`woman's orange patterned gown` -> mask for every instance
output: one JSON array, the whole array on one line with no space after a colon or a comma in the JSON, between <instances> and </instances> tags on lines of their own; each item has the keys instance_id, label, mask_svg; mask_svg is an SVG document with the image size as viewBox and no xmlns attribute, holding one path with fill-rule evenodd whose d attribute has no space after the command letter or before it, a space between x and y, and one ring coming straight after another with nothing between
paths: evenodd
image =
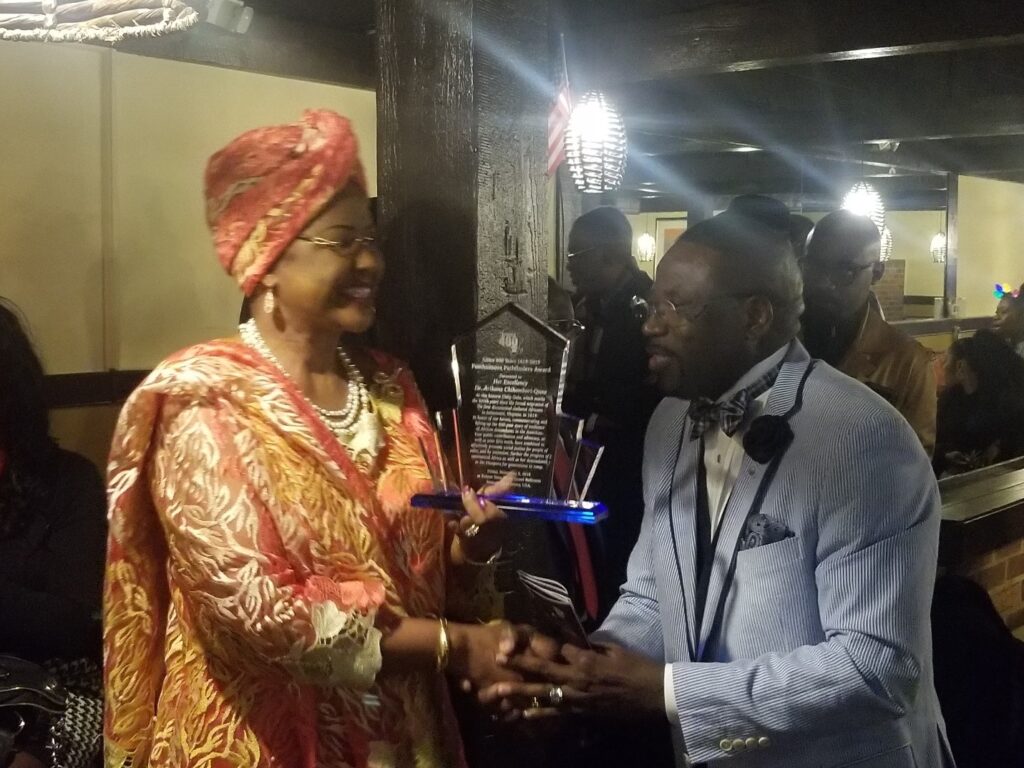
<instances>
[{"instance_id":1,"label":"woman's orange patterned gown","mask_svg":"<svg viewBox=\"0 0 1024 768\"><path fill-rule=\"evenodd\" d=\"M439 513L409 508L409 496L430 486L420 441L431 434L425 410L410 375L379 355L377 373L367 376L374 405L385 427L386 443L370 466L357 465L293 387L275 368L240 343L222 340L185 350L158 367L131 397L120 417L109 468L110 536L105 594L106 760L109 767L413 767L458 766L464 764L443 678L429 673L376 679L381 663L377 615L439 616L445 612L446 566L444 521Z\"/></svg>"}]
</instances>

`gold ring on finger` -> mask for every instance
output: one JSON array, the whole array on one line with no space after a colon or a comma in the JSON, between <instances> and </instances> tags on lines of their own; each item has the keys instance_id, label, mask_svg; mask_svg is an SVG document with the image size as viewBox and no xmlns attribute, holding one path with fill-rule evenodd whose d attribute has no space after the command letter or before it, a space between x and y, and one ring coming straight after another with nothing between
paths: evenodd
<instances>
[{"instance_id":1,"label":"gold ring on finger","mask_svg":"<svg viewBox=\"0 0 1024 768\"><path fill-rule=\"evenodd\" d=\"M476 536L480 531L480 526L474 523L465 530L463 534L464 538L471 538Z\"/></svg>"}]
</instances>

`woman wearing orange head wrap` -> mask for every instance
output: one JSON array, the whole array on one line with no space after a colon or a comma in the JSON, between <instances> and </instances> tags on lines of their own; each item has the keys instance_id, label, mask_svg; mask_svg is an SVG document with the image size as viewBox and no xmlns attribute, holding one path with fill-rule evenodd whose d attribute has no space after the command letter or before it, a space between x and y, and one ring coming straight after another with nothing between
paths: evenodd
<instances>
[{"instance_id":1,"label":"woman wearing orange head wrap","mask_svg":"<svg viewBox=\"0 0 1024 768\"><path fill-rule=\"evenodd\" d=\"M410 373L383 354L357 350L345 337L363 332L373 323L376 291L383 272L353 133L347 120L329 111L308 111L300 123L250 131L211 158L206 175L208 219L220 260L248 297L253 316L237 337L191 347L161 364L134 393L121 414L109 468L110 536L105 601L107 766L296 766L456 766L463 763L443 672L479 685L507 676L494 662L500 643L514 641L505 624L450 624L439 618L495 609L489 561L498 549L501 512L466 493L467 516L447 531L441 515L410 509L409 496L429 487L430 473L421 447L431 428Z\"/></svg>"}]
</instances>

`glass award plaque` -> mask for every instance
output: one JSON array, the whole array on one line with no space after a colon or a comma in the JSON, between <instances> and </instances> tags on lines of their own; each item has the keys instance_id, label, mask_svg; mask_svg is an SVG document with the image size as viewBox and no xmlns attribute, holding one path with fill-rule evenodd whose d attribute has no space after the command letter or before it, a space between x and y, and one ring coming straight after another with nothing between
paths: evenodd
<instances>
[{"instance_id":1,"label":"glass award plaque","mask_svg":"<svg viewBox=\"0 0 1024 768\"><path fill-rule=\"evenodd\" d=\"M568 340L518 305L510 303L479 322L471 332L457 339L452 347L452 369L458 405L448 416L438 415L437 453L441 456L440 477L434 477L435 493L414 495L412 506L462 513L461 487L468 485L477 488L497 482L509 472L515 472L516 486L509 494L490 499L509 516L592 524L607 516L605 504L585 498L603 449L582 439L582 423L560 411L568 359Z\"/></svg>"}]
</instances>

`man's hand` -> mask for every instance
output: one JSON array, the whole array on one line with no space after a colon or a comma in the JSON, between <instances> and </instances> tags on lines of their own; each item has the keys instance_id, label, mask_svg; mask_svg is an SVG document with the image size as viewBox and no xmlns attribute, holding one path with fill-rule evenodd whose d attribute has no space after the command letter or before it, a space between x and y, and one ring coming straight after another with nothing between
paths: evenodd
<instances>
[{"instance_id":1,"label":"man's hand","mask_svg":"<svg viewBox=\"0 0 1024 768\"><path fill-rule=\"evenodd\" d=\"M565 644L558 659L528 652L508 657L503 665L523 675L528 680L523 682L508 681L500 682L480 691L479 698L482 704L516 715L520 713L527 718L550 716L564 710L598 712L624 717L636 717L664 712L664 665L633 653L615 645L601 645L590 651Z\"/></svg>"},{"instance_id":2,"label":"man's hand","mask_svg":"<svg viewBox=\"0 0 1024 768\"><path fill-rule=\"evenodd\" d=\"M528 628L499 621L485 625L451 624L448 629L451 647L448 673L460 681L461 689L467 692L490 686L500 681L517 681L522 678L514 669L499 662L509 651L525 647L528 642Z\"/></svg>"},{"instance_id":3,"label":"man's hand","mask_svg":"<svg viewBox=\"0 0 1024 768\"><path fill-rule=\"evenodd\" d=\"M518 656L529 656L548 661L561 660L561 643L536 631L533 627L526 625L518 625L513 627L513 631L505 634L499 646L499 651L495 659L498 664L504 667L510 666L510 661Z\"/></svg>"}]
</instances>

